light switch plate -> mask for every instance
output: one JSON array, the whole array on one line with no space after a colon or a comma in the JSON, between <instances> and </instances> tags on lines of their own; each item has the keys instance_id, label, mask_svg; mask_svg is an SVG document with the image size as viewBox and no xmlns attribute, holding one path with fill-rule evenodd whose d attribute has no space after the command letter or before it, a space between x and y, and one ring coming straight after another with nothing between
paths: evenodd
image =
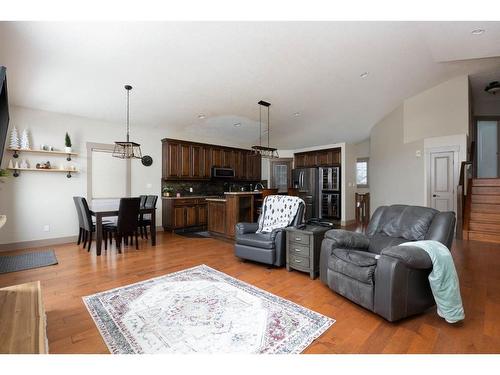
<instances>
[{"instance_id":1,"label":"light switch plate","mask_svg":"<svg viewBox=\"0 0 500 375\"><path fill-rule=\"evenodd\" d=\"M421 150L416 150L416 157L419 158L421 157Z\"/></svg>"}]
</instances>

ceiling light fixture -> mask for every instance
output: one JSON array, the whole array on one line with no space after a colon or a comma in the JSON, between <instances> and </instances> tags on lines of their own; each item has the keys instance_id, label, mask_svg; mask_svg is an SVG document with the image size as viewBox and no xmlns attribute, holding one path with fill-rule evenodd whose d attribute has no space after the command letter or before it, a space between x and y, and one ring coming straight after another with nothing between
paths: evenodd
<instances>
[{"instance_id":1,"label":"ceiling light fixture","mask_svg":"<svg viewBox=\"0 0 500 375\"><path fill-rule=\"evenodd\" d=\"M360 77L360 78L364 78L368 77L369 73L367 72L365 72L361 74Z\"/></svg>"},{"instance_id":2,"label":"ceiling light fixture","mask_svg":"<svg viewBox=\"0 0 500 375\"><path fill-rule=\"evenodd\" d=\"M498 81L492 81L485 87L484 91L486 91L486 92L494 95L498 92L500 91L500 82Z\"/></svg>"},{"instance_id":3,"label":"ceiling light fixture","mask_svg":"<svg viewBox=\"0 0 500 375\"><path fill-rule=\"evenodd\" d=\"M476 35L482 35L484 32L485 34L485 30L483 29L475 29L471 31L471 34Z\"/></svg>"},{"instance_id":4,"label":"ceiling light fixture","mask_svg":"<svg viewBox=\"0 0 500 375\"><path fill-rule=\"evenodd\" d=\"M259 145L252 146L252 148L256 154L260 154L264 158L272 159L275 158L279 158L278 150L269 146L270 142L270 108L271 104L262 100L258 102L259 108ZM267 108L267 147L262 145L262 107Z\"/></svg>"},{"instance_id":5,"label":"ceiling light fixture","mask_svg":"<svg viewBox=\"0 0 500 375\"><path fill-rule=\"evenodd\" d=\"M142 159L142 154L140 144L130 141L129 132L130 132L129 113L129 96L133 86L127 85L123 86L126 90L127 96L127 104L126 127L126 141L116 141L114 149L112 156L123 159L131 159L135 158L138 159Z\"/></svg>"},{"instance_id":6,"label":"ceiling light fixture","mask_svg":"<svg viewBox=\"0 0 500 375\"><path fill-rule=\"evenodd\" d=\"M198 119L205 119L206 117L207 116L203 114L199 114L198 117Z\"/></svg>"},{"instance_id":7,"label":"ceiling light fixture","mask_svg":"<svg viewBox=\"0 0 500 375\"><path fill-rule=\"evenodd\" d=\"M235 127L241 127L242 124L240 123L236 123L232 125Z\"/></svg>"}]
</instances>

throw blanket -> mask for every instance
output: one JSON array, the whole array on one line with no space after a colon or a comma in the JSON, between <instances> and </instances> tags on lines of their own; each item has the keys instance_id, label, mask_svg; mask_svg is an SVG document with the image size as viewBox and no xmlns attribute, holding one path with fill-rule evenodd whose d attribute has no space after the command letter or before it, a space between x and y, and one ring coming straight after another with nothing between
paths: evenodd
<instances>
[{"instance_id":1,"label":"throw blanket","mask_svg":"<svg viewBox=\"0 0 500 375\"><path fill-rule=\"evenodd\" d=\"M294 196L280 195L269 195L264 200L262 209L262 213L259 218L257 233L267 233L271 232L275 229L288 227L291 224L297 213L299 206L305 202L302 199Z\"/></svg>"},{"instance_id":2,"label":"throw blanket","mask_svg":"<svg viewBox=\"0 0 500 375\"><path fill-rule=\"evenodd\" d=\"M428 277L433 295L436 302L438 315L445 319L449 323L454 323L464 319L465 316L460 293L459 282L457 274L451 254L447 247L437 241L427 240L422 241L406 242L399 246L415 246L420 248L427 252L433 264L433 268Z\"/></svg>"}]
</instances>

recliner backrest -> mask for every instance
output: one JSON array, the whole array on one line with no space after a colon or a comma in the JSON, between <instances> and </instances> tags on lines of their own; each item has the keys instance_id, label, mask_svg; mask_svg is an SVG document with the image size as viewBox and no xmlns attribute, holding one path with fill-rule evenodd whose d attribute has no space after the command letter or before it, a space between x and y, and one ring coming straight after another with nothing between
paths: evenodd
<instances>
[{"instance_id":1,"label":"recliner backrest","mask_svg":"<svg viewBox=\"0 0 500 375\"><path fill-rule=\"evenodd\" d=\"M379 237L401 238L407 241L414 241L427 239L439 241L449 248L450 248L453 238L455 222L455 216L454 212L440 212L432 208L418 206L396 205L390 206L382 206L376 209L368 226L366 232L367 236L371 238L376 236Z\"/></svg>"},{"instance_id":2,"label":"recliner backrest","mask_svg":"<svg viewBox=\"0 0 500 375\"><path fill-rule=\"evenodd\" d=\"M290 226L296 227L304 223L305 213L305 203L303 202L302 201L299 205L297 212ZM260 219L262 215L261 213L258 218L257 222L260 222Z\"/></svg>"}]
</instances>

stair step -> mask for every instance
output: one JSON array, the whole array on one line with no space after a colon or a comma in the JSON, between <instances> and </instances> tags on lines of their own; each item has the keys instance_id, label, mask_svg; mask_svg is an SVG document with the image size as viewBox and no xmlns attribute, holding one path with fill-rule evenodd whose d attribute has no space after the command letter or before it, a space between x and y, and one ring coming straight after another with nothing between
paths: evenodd
<instances>
[{"instance_id":1,"label":"stair step","mask_svg":"<svg viewBox=\"0 0 500 375\"><path fill-rule=\"evenodd\" d=\"M470 221L481 222L496 222L500 223L500 211L499 213L495 213L477 212L472 211L470 214Z\"/></svg>"},{"instance_id":2,"label":"stair step","mask_svg":"<svg viewBox=\"0 0 500 375\"><path fill-rule=\"evenodd\" d=\"M469 231L484 232L491 232L499 235L500 237L500 222L492 223L478 222L474 221L470 221L469 224Z\"/></svg>"},{"instance_id":3,"label":"stair step","mask_svg":"<svg viewBox=\"0 0 500 375\"><path fill-rule=\"evenodd\" d=\"M483 232L469 231L469 235L468 239L471 240L481 241L485 242L500 243L500 234L491 233L487 232Z\"/></svg>"},{"instance_id":4,"label":"stair step","mask_svg":"<svg viewBox=\"0 0 500 375\"><path fill-rule=\"evenodd\" d=\"M500 195L500 186L473 186L472 189L472 194L487 195Z\"/></svg>"},{"instance_id":5,"label":"stair step","mask_svg":"<svg viewBox=\"0 0 500 375\"><path fill-rule=\"evenodd\" d=\"M482 178L478 179L473 179L472 184L474 186L500 186L500 178Z\"/></svg>"},{"instance_id":6,"label":"stair step","mask_svg":"<svg viewBox=\"0 0 500 375\"><path fill-rule=\"evenodd\" d=\"M497 204L500 204L500 195L481 195L473 194L471 198L471 202L474 203Z\"/></svg>"},{"instance_id":7,"label":"stair step","mask_svg":"<svg viewBox=\"0 0 500 375\"><path fill-rule=\"evenodd\" d=\"M471 206L471 210L472 212L485 213L495 213L500 214L500 205L492 204L476 203L472 203Z\"/></svg>"}]
</instances>

